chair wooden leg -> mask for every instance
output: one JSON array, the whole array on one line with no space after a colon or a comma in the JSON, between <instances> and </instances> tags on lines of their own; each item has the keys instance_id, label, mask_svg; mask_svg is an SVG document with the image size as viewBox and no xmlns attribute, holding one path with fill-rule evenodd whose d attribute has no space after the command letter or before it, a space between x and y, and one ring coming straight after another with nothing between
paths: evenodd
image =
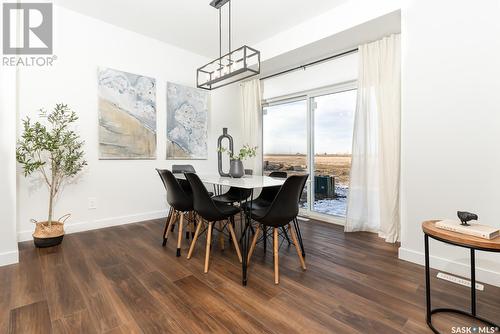
<instances>
[{"instance_id":1,"label":"chair wooden leg","mask_svg":"<svg viewBox=\"0 0 500 334\"><path fill-rule=\"evenodd\" d=\"M172 209L172 211L168 224L167 229L166 227L164 237L163 244L161 245L165 246L167 242L169 232L175 223L176 218L177 214L177 211Z\"/></svg>"},{"instance_id":2,"label":"chair wooden leg","mask_svg":"<svg viewBox=\"0 0 500 334\"><path fill-rule=\"evenodd\" d=\"M171 218L173 212L173 208L170 208L169 211L168 215L165 222L165 225L163 233L163 237L162 246L165 246L166 244L167 239L166 236L168 237L168 235L167 233Z\"/></svg>"},{"instance_id":3,"label":"chair wooden leg","mask_svg":"<svg viewBox=\"0 0 500 334\"><path fill-rule=\"evenodd\" d=\"M297 252L301 265L303 270L306 270L306 267L304 259L302 255L302 250L301 252L300 246L297 239L297 236L294 229L292 228L290 224L288 224L288 229L290 233Z\"/></svg>"},{"instance_id":4,"label":"chair wooden leg","mask_svg":"<svg viewBox=\"0 0 500 334\"><path fill-rule=\"evenodd\" d=\"M235 216L233 216L229 218L230 222L230 223L233 227L234 230L235 226ZM230 234L230 243L232 238L232 237Z\"/></svg>"},{"instance_id":5,"label":"chair wooden leg","mask_svg":"<svg viewBox=\"0 0 500 334\"><path fill-rule=\"evenodd\" d=\"M190 259L194 250L195 245L199 236L200 231L203 224L203 222L200 218L200 221L199 221L190 246L188 253L187 259Z\"/></svg>"},{"instance_id":6,"label":"chair wooden leg","mask_svg":"<svg viewBox=\"0 0 500 334\"><path fill-rule=\"evenodd\" d=\"M205 260L204 269L204 273L208 273L209 265L210 252L211 242L212 232L213 222L209 222L209 225L207 231L206 249Z\"/></svg>"},{"instance_id":7,"label":"chair wooden leg","mask_svg":"<svg viewBox=\"0 0 500 334\"><path fill-rule=\"evenodd\" d=\"M186 239L189 240L190 236L191 233L191 236L194 230L192 227L192 211L191 211L189 212L188 212L186 228L185 235Z\"/></svg>"},{"instance_id":8,"label":"chair wooden leg","mask_svg":"<svg viewBox=\"0 0 500 334\"><path fill-rule=\"evenodd\" d=\"M228 226L233 244L235 248L240 263L242 263L242 257L238 243L235 233L234 229L231 223L228 223Z\"/></svg>"},{"instance_id":9,"label":"chair wooden leg","mask_svg":"<svg viewBox=\"0 0 500 334\"><path fill-rule=\"evenodd\" d=\"M173 223L170 229L172 233L173 232L175 231L175 223ZM174 210L174 212L178 212L176 211Z\"/></svg>"},{"instance_id":10,"label":"chair wooden leg","mask_svg":"<svg viewBox=\"0 0 500 334\"><path fill-rule=\"evenodd\" d=\"M293 222L296 234L298 238L299 244L302 252L302 256L305 258L306 256L304 247L301 233L300 228L297 217L293 220Z\"/></svg>"},{"instance_id":11,"label":"chair wooden leg","mask_svg":"<svg viewBox=\"0 0 500 334\"><path fill-rule=\"evenodd\" d=\"M176 256L179 257L181 256L181 250L182 234L184 217L184 213L182 212L180 212L180 218L178 230L178 236L177 247L177 251Z\"/></svg>"},{"instance_id":12,"label":"chair wooden leg","mask_svg":"<svg viewBox=\"0 0 500 334\"><path fill-rule=\"evenodd\" d=\"M263 229L263 236L264 234L263 245L264 253L268 252L267 251L267 236L268 238L267 230L267 226L264 226Z\"/></svg>"},{"instance_id":13,"label":"chair wooden leg","mask_svg":"<svg viewBox=\"0 0 500 334\"><path fill-rule=\"evenodd\" d=\"M190 214L191 230L191 238L195 237L194 236L194 233L196 229L196 218L194 212L191 211Z\"/></svg>"},{"instance_id":14,"label":"chair wooden leg","mask_svg":"<svg viewBox=\"0 0 500 334\"><path fill-rule=\"evenodd\" d=\"M225 249L225 243L224 236L222 228L221 229L221 233L220 231L218 236L219 240L219 244L221 251L224 251ZM223 225L222 221L220 224L221 228Z\"/></svg>"},{"instance_id":15,"label":"chair wooden leg","mask_svg":"<svg viewBox=\"0 0 500 334\"><path fill-rule=\"evenodd\" d=\"M260 234L260 225L258 225L255 232L254 236L252 240L248 254L247 261L247 267L250 262L251 257L253 254L258 238Z\"/></svg>"},{"instance_id":16,"label":"chair wooden leg","mask_svg":"<svg viewBox=\"0 0 500 334\"><path fill-rule=\"evenodd\" d=\"M279 255L278 257L279 249L279 245L278 230L277 228L273 228L273 238L274 258L274 276L275 284L279 284Z\"/></svg>"}]
</instances>

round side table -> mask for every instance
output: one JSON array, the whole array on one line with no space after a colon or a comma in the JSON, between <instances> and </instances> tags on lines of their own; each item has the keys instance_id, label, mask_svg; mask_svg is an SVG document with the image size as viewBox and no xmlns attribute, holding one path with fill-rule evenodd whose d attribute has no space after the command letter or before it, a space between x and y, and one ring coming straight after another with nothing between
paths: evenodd
<instances>
[{"instance_id":1,"label":"round side table","mask_svg":"<svg viewBox=\"0 0 500 334\"><path fill-rule=\"evenodd\" d=\"M432 323L432 314L447 312L464 315L478 320L492 327L500 328L500 325L496 324L489 320L479 317L476 312L476 297L475 256L475 250L494 252L500 252L500 237L489 240L437 228L436 225L437 220L427 221L422 223L422 228L424 233L425 251L425 268L426 290L426 322L435 334L441 334L434 327ZM470 312L449 308L441 308L431 309L431 302L430 271L429 260L429 238L435 239L445 243L455 245L461 247L470 249L471 277L471 305Z\"/></svg>"}]
</instances>

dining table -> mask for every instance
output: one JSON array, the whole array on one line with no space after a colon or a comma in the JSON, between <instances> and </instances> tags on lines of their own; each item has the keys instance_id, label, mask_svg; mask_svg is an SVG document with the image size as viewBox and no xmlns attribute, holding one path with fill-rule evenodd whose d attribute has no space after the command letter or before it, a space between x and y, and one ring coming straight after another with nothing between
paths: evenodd
<instances>
[{"instance_id":1,"label":"dining table","mask_svg":"<svg viewBox=\"0 0 500 334\"><path fill-rule=\"evenodd\" d=\"M251 224L252 201L254 200L254 196L255 190L270 187L281 186L285 182L285 178L275 178L267 176L255 175L245 175L240 178L235 178L223 176L216 174L197 174L201 181L206 184L212 185L214 190L215 195L221 194L229 187L233 187L242 189L246 189L250 191L250 196L240 203L240 207L242 212L241 217L241 223L242 225L240 241L242 253L242 285L246 287L248 278L247 265L247 260L249 248L249 243ZM184 174L180 173L175 173L174 176L178 179L186 179Z\"/></svg>"}]
</instances>

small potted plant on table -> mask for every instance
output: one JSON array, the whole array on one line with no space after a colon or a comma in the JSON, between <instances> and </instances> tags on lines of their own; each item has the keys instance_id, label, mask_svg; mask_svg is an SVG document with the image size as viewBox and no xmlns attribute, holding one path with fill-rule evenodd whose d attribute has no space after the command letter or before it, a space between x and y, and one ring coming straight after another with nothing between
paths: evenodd
<instances>
[{"instance_id":1,"label":"small potted plant on table","mask_svg":"<svg viewBox=\"0 0 500 334\"><path fill-rule=\"evenodd\" d=\"M40 174L49 191L48 216L47 221L35 222L36 226L33 235L35 247L48 247L57 245L61 243L64 235L64 223L69 214L55 220L53 216L55 199L64 183L78 174L87 163L84 159L84 153L82 149L84 142L80 138L70 127L78 118L75 113L66 104L57 104L49 114L44 110L40 110L40 117L44 119L46 124L38 122L32 123L29 117L23 120L23 132L17 145L16 154L17 161L22 167L26 177L35 174Z\"/></svg>"},{"instance_id":2,"label":"small potted plant on table","mask_svg":"<svg viewBox=\"0 0 500 334\"><path fill-rule=\"evenodd\" d=\"M245 173L244 167L242 161L248 158L254 157L256 156L257 146L252 147L247 144L243 146L237 154L225 148L220 148L220 152L226 152L230 159L230 168L229 173L231 177L236 178L241 178Z\"/></svg>"}]
</instances>

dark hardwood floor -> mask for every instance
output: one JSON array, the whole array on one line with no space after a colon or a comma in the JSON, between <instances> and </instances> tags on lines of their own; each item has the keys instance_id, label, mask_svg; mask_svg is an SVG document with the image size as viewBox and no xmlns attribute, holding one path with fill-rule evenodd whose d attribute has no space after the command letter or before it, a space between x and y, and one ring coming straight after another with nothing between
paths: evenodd
<instances>
[{"instance_id":1,"label":"dark hardwood floor","mask_svg":"<svg viewBox=\"0 0 500 334\"><path fill-rule=\"evenodd\" d=\"M307 271L302 271L293 246L283 245L280 251L281 285L274 285L273 274L272 246L265 255L260 244L250 264L248 287L241 287L241 268L234 251L227 240L225 252L220 250L218 242L214 241L209 274L203 274L204 236L200 241L191 260L186 259L188 244L184 242L182 258L175 258L175 237L171 237L166 248L161 247L163 219L67 235L62 245L51 249L35 249L31 242L20 243L20 263L0 268L0 333L7 333L296 333L431 333L425 323L424 276L423 268L397 259L397 246L387 244L374 235L367 233L344 234L341 227L313 221L301 223L306 252ZM469 289L433 278L433 306L468 307ZM487 286L484 292L478 292L478 313L492 320L500 321L500 289ZM471 326L473 322L447 315L435 316L435 323L445 333L451 333L451 326Z\"/></svg>"}]
</instances>

